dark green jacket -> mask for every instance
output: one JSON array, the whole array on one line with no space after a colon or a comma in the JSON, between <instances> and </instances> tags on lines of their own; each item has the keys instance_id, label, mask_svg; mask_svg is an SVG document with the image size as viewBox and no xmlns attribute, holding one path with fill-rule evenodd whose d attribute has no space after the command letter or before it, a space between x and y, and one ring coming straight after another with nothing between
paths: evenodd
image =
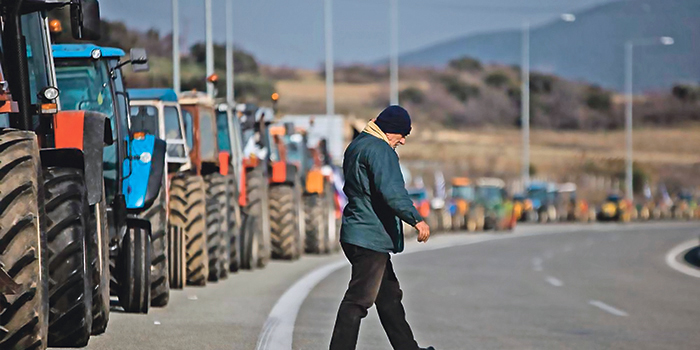
<instances>
[{"instance_id":1,"label":"dark green jacket","mask_svg":"<svg viewBox=\"0 0 700 350\"><path fill-rule=\"evenodd\" d=\"M397 154L386 141L364 132L350 144L345 153L343 167L345 180L344 191L348 199L348 203L343 213L340 241L380 252L392 252L397 253L403 251L404 243L402 220L413 226L422 220L406 190Z\"/></svg>"}]
</instances>

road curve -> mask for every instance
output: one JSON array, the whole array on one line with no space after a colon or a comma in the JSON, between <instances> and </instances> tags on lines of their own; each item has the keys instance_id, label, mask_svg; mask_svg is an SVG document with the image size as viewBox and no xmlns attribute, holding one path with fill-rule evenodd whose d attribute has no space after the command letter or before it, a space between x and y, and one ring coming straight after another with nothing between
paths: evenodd
<instances>
[{"instance_id":1,"label":"road curve","mask_svg":"<svg viewBox=\"0 0 700 350\"><path fill-rule=\"evenodd\" d=\"M514 234L447 235L435 236L427 245L409 244L406 250L414 253L394 256L396 270L404 291L408 317L421 344L434 345L438 349L591 349L595 348L638 349L665 349L698 348L700 337L697 327L700 322L700 279L681 274L666 265L665 256L676 245L699 235L700 225L696 223L669 223L618 225L568 225L520 226ZM254 349L270 312L287 289L313 270L344 260L341 255L325 257L305 257L296 263L274 262L265 270L240 273L223 282L203 288L190 288L172 293L170 306L163 309L152 309L148 315L128 315L113 311L107 333L92 339L87 349L217 349ZM341 267L317 284L303 300L291 301L301 303L293 330L293 349L327 349L336 310L349 277L349 268ZM358 349L390 349L375 313L371 311L362 328ZM441 249L419 251L426 248Z\"/></svg>"}]
</instances>

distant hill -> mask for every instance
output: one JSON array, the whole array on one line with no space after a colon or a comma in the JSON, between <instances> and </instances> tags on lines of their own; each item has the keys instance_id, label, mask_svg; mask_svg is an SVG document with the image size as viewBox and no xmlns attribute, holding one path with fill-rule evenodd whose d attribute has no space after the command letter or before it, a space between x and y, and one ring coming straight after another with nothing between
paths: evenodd
<instances>
[{"instance_id":1,"label":"distant hill","mask_svg":"<svg viewBox=\"0 0 700 350\"><path fill-rule=\"evenodd\" d=\"M700 0L627 0L602 5L576 14L577 18L573 23L557 21L531 29L531 62L533 70L550 73L576 80L582 80L621 91L623 84L624 43L629 39L668 36L675 38L674 46L656 46L638 47L635 51L635 92L643 92L666 89L678 82L691 83L700 82ZM487 62L519 65L521 61L521 31L515 30L462 37L402 55L400 59L402 65L425 66L442 66L452 59L468 56Z\"/></svg>"}]
</instances>

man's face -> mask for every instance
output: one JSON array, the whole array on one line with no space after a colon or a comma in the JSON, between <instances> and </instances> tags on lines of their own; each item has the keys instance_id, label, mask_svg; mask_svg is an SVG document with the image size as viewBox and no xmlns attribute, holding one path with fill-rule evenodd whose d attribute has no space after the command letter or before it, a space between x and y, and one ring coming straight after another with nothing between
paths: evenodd
<instances>
[{"instance_id":1,"label":"man's face","mask_svg":"<svg viewBox=\"0 0 700 350\"><path fill-rule=\"evenodd\" d=\"M393 133L386 133L387 138L389 141L390 146L395 149L400 145L404 145L406 141L406 136L405 136L401 134Z\"/></svg>"}]
</instances>

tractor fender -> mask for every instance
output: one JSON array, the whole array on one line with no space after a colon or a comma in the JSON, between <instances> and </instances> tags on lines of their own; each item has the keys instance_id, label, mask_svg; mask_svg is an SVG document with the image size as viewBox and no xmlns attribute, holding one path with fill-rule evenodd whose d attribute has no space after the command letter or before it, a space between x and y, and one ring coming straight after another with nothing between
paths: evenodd
<instances>
[{"instance_id":1,"label":"tractor fender","mask_svg":"<svg viewBox=\"0 0 700 350\"><path fill-rule=\"evenodd\" d=\"M153 235L152 234L152 230L150 221L148 220L136 217L129 216L126 220L126 227L129 228L138 228L147 231L149 236Z\"/></svg>"},{"instance_id":2,"label":"tractor fender","mask_svg":"<svg viewBox=\"0 0 700 350\"><path fill-rule=\"evenodd\" d=\"M296 165L286 163L286 162L281 161L279 162L273 162L271 166L272 170L271 183L276 184L294 184L297 178L298 174L298 169Z\"/></svg>"},{"instance_id":3,"label":"tractor fender","mask_svg":"<svg viewBox=\"0 0 700 350\"><path fill-rule=\"evenodd\" d=\"M111 124L107 115L102 113L90 111L60 111L54 117L54 136L56 149L76 149L80 151L84 170L88 201L91 206L101 201L103 194L103 149L105 145L113 144ZM71 162L66 159L69 153L61 155L63 161ZM62 166L66 163L59 163L54 165ZM42 149L42 163L44 158Z\"/></svg>"},{"instance_id":4,"label":"tractor fender","mask_svg":"<svg viewBox=\"0 0 700 350\"><path fill-rule=\"evenodd\" d=\"M130 157L123 162L124 173L128 173L131 166L131 171L129 176L123 179L122 192L126 199L127 210L143 210L151 207L157 198L160 191L165 168L166 142L157 138L153 135L146 135L141 138L131 140L129 153Z\"/></svg>"}]
</instances>

